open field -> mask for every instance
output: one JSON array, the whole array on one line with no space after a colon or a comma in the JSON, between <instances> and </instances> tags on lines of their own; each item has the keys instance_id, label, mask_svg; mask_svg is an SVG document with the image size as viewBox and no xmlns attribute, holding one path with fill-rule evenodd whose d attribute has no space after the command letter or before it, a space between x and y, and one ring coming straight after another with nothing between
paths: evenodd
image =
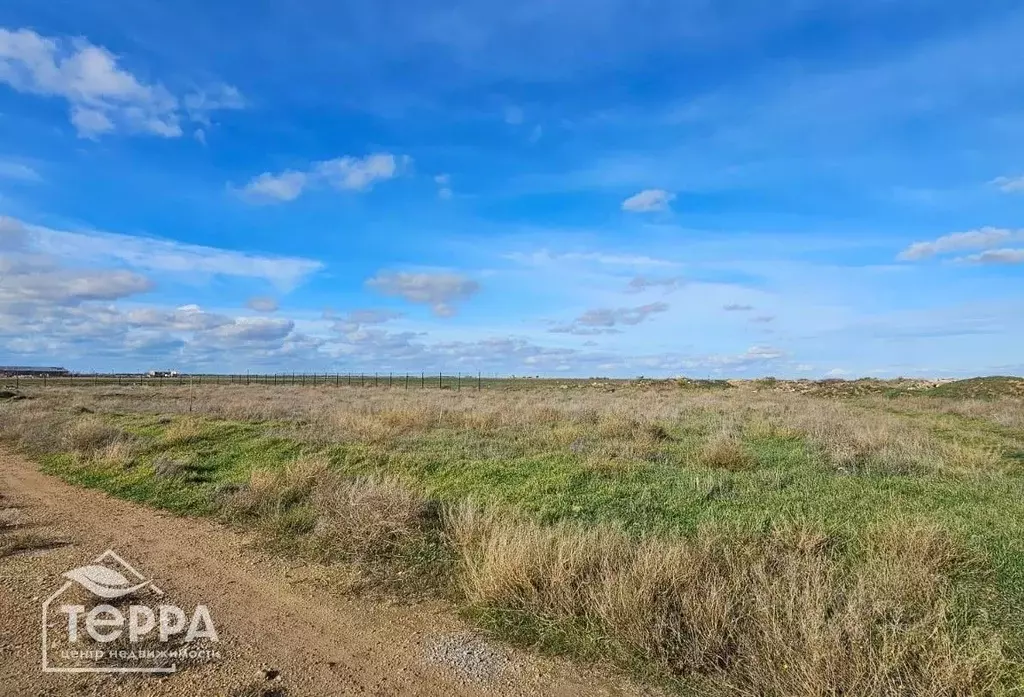
<instances>
[{"instance_id":1,"label":"open field","mask_svg":"<svg viewBox=\"0 0 1024 697\"><path fill-rule=\"evenodd\" d=\"M266 549L346 568L339 592L446 599L481 627L517 643L615 665L680 692L761 695L941 695L1014 694L1024 679L1024 405L1021 380L997 379L940 384L913 382L543 382L528 388L467 390L258 385L27 387L0 405L0 437L63 479L184 515L213 517L261 533Z\"/></svg>"}]
</instances>

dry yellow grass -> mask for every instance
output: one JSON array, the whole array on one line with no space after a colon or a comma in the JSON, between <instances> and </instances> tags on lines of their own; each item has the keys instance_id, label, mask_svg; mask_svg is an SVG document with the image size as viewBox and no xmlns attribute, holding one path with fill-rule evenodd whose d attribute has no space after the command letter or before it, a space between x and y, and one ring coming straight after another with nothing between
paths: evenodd
<instances>
[{"instance_id":1,"label":"dry yellow grass","mask_svg":"<svg viewBox=\"0 0 1024 697\"><path fill-rule=\"evenodd\" d=\"M948 577L964 554L939 529L903 521L870 532L862 561L853 568L844 567L826 535L798 527L776 528L761 537L706 530L689 540L632 540L613 530L539 526L507 521L465 505L451 514L450 529L461 558L461 583L468 604L514 624L526 616L537 622L579 627L595 634L623 661L639 659L670 675L697 681L703 690L744 695L976 695L996 691L1005 660L998 635L957 637L949 612L951 598Z\"/></svg>"}]
</instances>

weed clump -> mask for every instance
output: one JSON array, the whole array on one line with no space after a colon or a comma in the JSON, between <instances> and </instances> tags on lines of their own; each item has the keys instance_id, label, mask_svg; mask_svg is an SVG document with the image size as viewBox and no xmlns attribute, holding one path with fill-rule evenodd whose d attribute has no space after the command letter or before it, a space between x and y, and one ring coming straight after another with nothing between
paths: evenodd
<instances>
[{"instance_id":1,"label":"weed clump","mask_svg":"<svg viewBox=\"0 0 1024 697\"><path fill-rule=\"evenodd\" d=\"M441 587L450 560L442 537L440 509L437 503L410 489L394 478L366 477L349 478L330 470L325 461L313 458L297 460L281 470L253 472L249 484L227 497L223 509L227 518L252 522L262 529L273 547L297 550L325 562L344 562L353 572L349 590L384 590L400 588L405 592L418 592Z\"/></svg>"}]
</instances>

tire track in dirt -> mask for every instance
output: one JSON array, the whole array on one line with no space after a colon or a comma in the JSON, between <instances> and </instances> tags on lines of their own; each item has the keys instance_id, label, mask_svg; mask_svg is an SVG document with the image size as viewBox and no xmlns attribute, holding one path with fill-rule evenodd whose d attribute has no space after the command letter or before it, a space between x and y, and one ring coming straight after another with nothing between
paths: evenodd
<instances>
[{"instance_id":1,"label":"tire track in dirt","mask_svg":"<svg viewBox=\"0 0 1024 697\"><path fill-rule=\"evenodd\" d=\"M76 487L39 472L36 466L15 455L0 452L0 508L16 508L24 529L67 544L50 549L17 554L0 560L0 691L5 695L308 695L318 697L333 695L627 695L648 693L615 676L491 645L482 660L502 659L487 680L468 678L448 666L431 664L432 648L468 631L443 603L397 606L334 595L324 580L324 568L287 562L261 555L246 545L247 538L210 520L181 518L91 490ZM60 586L61 573L89 562L111 548L155 581L175 603L186 607L207 604L219 632L221 661L196 665L166 677L95 674L43 674L40 665L40 604ZM267 679L268 667L280 673L276 679Z\"/></svg>"}]
</instances>

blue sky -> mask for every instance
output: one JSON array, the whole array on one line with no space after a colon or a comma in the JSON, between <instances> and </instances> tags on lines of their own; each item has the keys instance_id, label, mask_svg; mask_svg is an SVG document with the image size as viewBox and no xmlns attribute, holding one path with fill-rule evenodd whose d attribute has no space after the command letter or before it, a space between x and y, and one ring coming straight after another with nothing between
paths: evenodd
<instances>
[{"instance_id":1,"label":"blue sky","mask_svg":"<svg viewBox=\"0 0 1024 697\"><path fill-rule=\"evenodd\" d=\"M8 0L0 6L0 363L57 363L79 370L300 371L418 371L581 376L948 376L1024 371L1024 63L1019 59L1024 13L1019 2L782 0L664 1L380 2L149 3L126 10L123 2Z\"/></svg>"}]
</instances>

